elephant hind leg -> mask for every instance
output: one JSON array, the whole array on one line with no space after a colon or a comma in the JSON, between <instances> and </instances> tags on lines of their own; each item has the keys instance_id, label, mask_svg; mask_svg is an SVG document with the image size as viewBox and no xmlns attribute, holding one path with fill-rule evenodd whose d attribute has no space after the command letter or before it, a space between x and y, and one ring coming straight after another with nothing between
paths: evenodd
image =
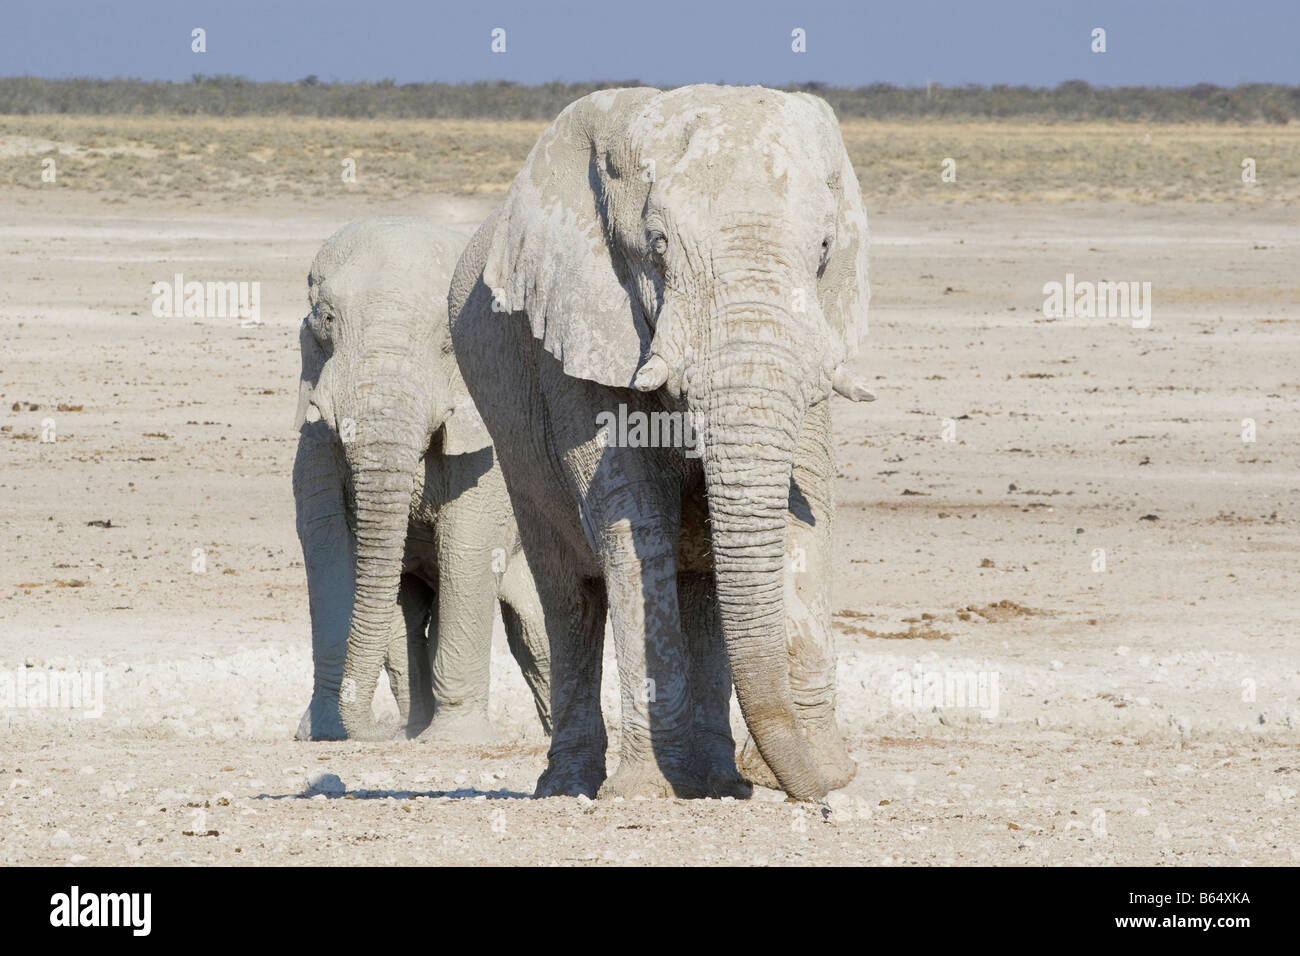
<instances>
[{"instance_id":1,"label":"elephant hind leg","mask_svg":"<svg viewBox=\"0 0 1300 956\"><path fill-rule=\"evenodd\" d=\"M427 632L433 599L432 590L412 574L402 574L392 630L385 663L388 679L398 706L400 725L406 736L416 736L428 725L433 715L432 684Z\"/></svg>"},{"instance_id":2,"label":"elephant hind leg","mask_svg":"<svg viewBox=\"0 0 1300 956\"><path fill-rule=\"evenodd\" d=\"M538 716L545 733L549 736L552 730L550 688L550 646L545 627L544 615L534 581L522 553L517 553L512 558L503 576L499 596L502 619L509 647L532 693Z\"/></svg>"}]
</instances>

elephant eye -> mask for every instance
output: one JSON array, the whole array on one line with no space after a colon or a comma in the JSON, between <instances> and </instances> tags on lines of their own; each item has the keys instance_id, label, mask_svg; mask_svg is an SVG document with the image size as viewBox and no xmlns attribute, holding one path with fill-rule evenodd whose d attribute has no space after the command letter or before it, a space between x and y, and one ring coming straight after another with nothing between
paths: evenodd
<instances>
[{"instance_id":1,"label":"elephant eye","mask_svg":"<svg viewBox=\"0 0 1300 956\"><path fill-rule=\"evenodd\" d=\"M328 343L331 339L334 328L335 318L332 313L318 306L309 325L316 338L323 343Z\"/></svg>"},{"instance_id":2,"label":"elephant eye","mask_svg":"<svg viewBox=\"0 0 1300 956\"><path fill-rule=\"evenodd\" d=\"M650 247L655 255L661 257L665 255L667 250L667 240L665 235L659 231L650 231L647 235L647 239Z\"/></svg>"}]
</instances>

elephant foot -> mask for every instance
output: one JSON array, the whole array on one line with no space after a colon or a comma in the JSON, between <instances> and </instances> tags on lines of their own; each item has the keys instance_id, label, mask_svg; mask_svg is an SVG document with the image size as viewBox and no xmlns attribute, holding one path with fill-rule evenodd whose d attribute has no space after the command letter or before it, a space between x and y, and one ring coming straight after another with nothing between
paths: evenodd
<instances>
[{"instance_id":1,"label":"elephant foot","mask_svg":"<svg viewBox=\"0 0 1300 956\"><path fill-rule=\"evenodd\" d=\"M314 695L299 723L293 739L300 741L341 741L347 738L339 713L337 699L319 698Z\"/></svg>"},{"instance_id":2,"label":"elephant foot","mask_svg":"<svg viewBox=\"0 0 1300 956\"><path fill-rule=\"evenodd\" d=\"M536 786L534 796L540 798L563 796L595 798L606 776L606 770L603 757L586 757L575 755L551 757Z\"/></svg>"},{"instance_id":3,"label":"elephant foot","mask_svg":"<svg viewBox=\"0 0 1300 956\"><path fill-rule=\"evenodd\" d=\"M422 716L408 719L402 730L401 736L409 740L414 740L419 738L429 727L432 721L426 714Z\"/></svg>"},{"instance_id":4,"label":"elephant foot","mask_svg":"<svg viewBox=\"0 0 1300 956\"><path fill-rule=\"evenodd\" d=\"M723 771L711 770L706 777L707 796L714 798L729 797L740 800L747 800L751 798L753 793L753 785L741 775L734 765L734 760L732 767L728 770Z\"/></svg>"},{"instance_id":5,"label":"elephant foot","mask_svg":"<svg viewBox=\"0 0 1300 956\"><path fill-rule=\"evenodd\" d=\"M364 742L387 742L404 738L404 727L400 724L372 722L350 735L347 739Z\"/></svg>"},{"instance_id":6,"label":"elephant foot","mask_svg":"<svg viewBox=\"0 0 1300 956\"><path fill-rule=\"evenodd\" d=\"M823 730L817 727L805 727L805 734L829 790L839 789L847 785L856 776L857 764L850 756L837 728L833 731ZM754 785L781 791L781 786L759 751L752 737L748 735L737 762L740 775Z\"/></svg>"},{"instance_id":7,"label":"elephant foot","mask_svg":"<svg viewBox=\"0 0 1300 956\"><path fill-rule=\"evenodd\" d=\"M421 742L440 742L466 744L484 744L492 742L495 738L495 733L484 707L464 708L454 708L444 707L437 710L432 720L416 737Z\"/></svg>"},{"instance_id":8,"label":"elephant foot","mask_svg":"<svg viewBox=\"0 0 1300 956\"><path fill-rule=\"evenodd\" d=\"M640 797L657 798L678 798L695 799L711 796L707 784L695 773L687 769L669 766L666 771L652 758L646 759L622 760L617 771L604 782L597 795L599 799L612 799L618 797L629 799Z\"/></svg>"},{"instance_id":9,"label":"elephant foot","mask_svg":"<svg viewBox=\"0 0 1300 956\"><path fill-rule=\"evenodd\" d=\"M738 799L749 799L752 795L752 786L739 772L736 765L734 743L729 734L724 736L697 729L695 743L697 776L704 781L707 795L713 798L732 797Z\"/></svg>"},{"instance_id":10,"label":"elephant foot","mask_svg":"<svg viewBox=\"0 0 1300 956\"><path fill-rule=\"evenodd\" d=\"M857 774L857 764L850 755L842 738L837 731L833 734L820 734L811 738L814 756L821 769L829 790L839 789L847 785Z\"/></svg>"}]
</instances>

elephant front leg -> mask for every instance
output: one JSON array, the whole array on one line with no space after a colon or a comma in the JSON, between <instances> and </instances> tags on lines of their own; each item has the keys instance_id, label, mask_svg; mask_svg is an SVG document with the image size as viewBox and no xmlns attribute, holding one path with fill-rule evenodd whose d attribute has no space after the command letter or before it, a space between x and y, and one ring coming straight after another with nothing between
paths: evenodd
<instances>
[{"instance_id":1,"label":"elephant front leg","mask_svg":"<svg viewBox=\"0 0 1300 956\"><path fill-rule=\"evenodd\" d=\"M419 739L485 744L494 738L488 711L492 625L498 590L497 578L491 567L492 553L484 542L460 537L458 531L438 529L438 582L436 604L437 633L430 635L433 717Z\"/></svg>"},{"instance_id":2,"label":"elephant front leg","mask_svg":"<svg viewBox=\"0 0 1300 956\"><path fill-rule=\"evenodd\" d=\"M432 596L431 590L415 576L404 573L400 584L393 628L385 662L386 673L398 707L400 732L409 737L418 736L429 725L434 713L431 679L431 669L427 633Z\"/></svg>"},{"instance_id":3,"label":"elephant front leg","mask_svg":"<svg viewBox=\"0 0 1300 956\"><path fill-rule=\"evenodd\" d=\"M677 590L679 519L676 499L668 503L658 480L630 482L600 497L605 514L621 516L603 528L605 578L618 665L622 716L619 769L601 787L600 797L670 796L697 797L708 795L707 783L700 778L693 748L693 715L685 640L682 632Z\"/></svg>"},{"instance_id":4,"label":"elephant front leg","mask_svg":"<svg viewBox=\"0 0 1300 956\"><path fill-rule=\"evenodd\" d=\"M690 653L690 680L694 725L693 739L699 775L705 782L708 794L713 797L730 796L745 799L752 795L752 787L739 773L736 763L735 744L730 725L731 672L725 649L711 572L697 573L684 572L679 575L678 586L682 626Z\"/></svg>"},{"instance_id":5,"label":"elephant front leg","mask_svg":"<svg viewBox=\"0 0 1300 956\"><path fill-rule=\"evenodd\" d=\"M544 557L539 566L553 569L535 582L550 643L550 710L553 724L546 768L536 784L536 797L569 796L595 797L606 776L607 735L601 705L602 654L607 613L604 584L598 579L581 580L572 572L572 563L559 551L534 550Z\"/></svg>"},{"instance_id":6,"label":"elephant front leg","mask_svg":"<svg viewBox=\"0 0 1300 956\"><path fill-rule=\"evenodd\" d=\"M785 599L791 692L800 728L809 743L830 789L844 787L856 775L856 764L849 754L835 716L836 658L831 620L830 559L834 469L828 401L812 407L801 432L793 470L787 532ZM749 737L738 760L742 774L751 782L776 789L780 786Z\"/></svg>"}]
</instances>

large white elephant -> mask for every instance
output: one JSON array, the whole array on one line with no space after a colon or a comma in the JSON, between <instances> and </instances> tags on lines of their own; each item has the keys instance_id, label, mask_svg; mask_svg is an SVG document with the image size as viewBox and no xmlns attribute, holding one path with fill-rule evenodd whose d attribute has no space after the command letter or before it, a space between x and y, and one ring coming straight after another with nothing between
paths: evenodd
<instances>
[{"instance_id":1,"label":"large white elephant","mask_svg":"<svg viewBox=\"0 0 1300 956\"><path fill-rule=\"evenodd\" d=\"M829 591L834 465L828 398L834 391L855 400L871 397L843 364L857 351L867 309L867 223L859 188L831 108L818 98L763 89L692 86L666 92L645 88L601 91L575 102L542 134L500 208L473 237L453 277L450 295L452 338L466 382L498 449L552 636L553 737L538 794L744 794L727 714L732 681L752 739L739 768L750 780L778 785L796 798L815 799L850 780L855 770L836 724ZM622 705L621 766L606 780L606 737L599 706L600 651L607 608L616 642ZM652 436L622 432L649 423Z\"/></svg>"}]
</instances>

